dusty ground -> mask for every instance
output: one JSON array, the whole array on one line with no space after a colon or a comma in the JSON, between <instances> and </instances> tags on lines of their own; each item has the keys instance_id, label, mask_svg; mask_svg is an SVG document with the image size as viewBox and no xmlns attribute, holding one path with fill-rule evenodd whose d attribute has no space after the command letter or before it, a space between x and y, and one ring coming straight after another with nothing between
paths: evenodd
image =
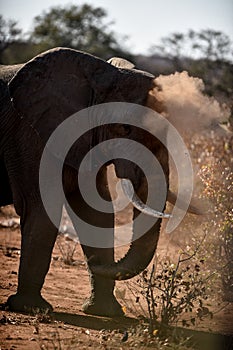
<instances>
[{"instance_id":1,"label":"dusty ground","mask_svg":"<svg viewBox=\"0 0 233 350\"><path fill-rule=\"evenodd\" d=\"M43 315L31 316L9 312L4 310L0 311L0 340L1 350L12 349L61 349L82 349L101 349L146 348L146 338L140 337L135 346L135 337L129 336L128 342L122 342L126 330L138 323L136 316L144 311L138 309L132 296L123 282L117 282L117 295L125 310L127 317L123 320L88 316L82 313L81 308L83 302L89 293L89 285L87 272L80 247L77 244L73 258L73 265L66 265L62 259L67 251L71 252L74 243L67 241L61 237L56 244L51 265L42 294L54 306L54 314L50 317ZM20 250L20 233L16 223L10 221L10 227L4 227L9 221L9 216L13 213L11 209L4 213L9 215L5 218L0 213L0 257L1 269L0 292L0 302L4 303L9 295L15 293L17 286L17 278ZM224 308L213 317L212 321L209 318L199 324L199 330L233 335L233 303L221 304ZM169 251L172 255L178 248L171 238L169 244L167 235L162 234L158 250L159 255ZM118 248L117 254L122 255L125 248ZM212 349L220 350L220 346ZM148 343L148 346L154 347Z\"/></svg>"}]
</instances>

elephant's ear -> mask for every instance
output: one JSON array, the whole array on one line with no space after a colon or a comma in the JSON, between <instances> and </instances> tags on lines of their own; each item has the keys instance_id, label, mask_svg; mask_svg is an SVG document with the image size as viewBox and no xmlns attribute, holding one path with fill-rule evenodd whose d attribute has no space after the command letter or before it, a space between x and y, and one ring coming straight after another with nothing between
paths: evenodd
<instances>
[{"instance_id":1,"label":"elephant's ear","mask_svg":"<svg viewBox=\"0 0 233 350\"><path fill-rule=\"evenodd\" d=\"M93 96L99 93L103 95L108 89L111 84L114 77L113 71L118 71L106 62L93 56L76 50L61 48L57 48L46 52L34 58L23 66L9 83L10 94L15 108L21 117L26 119L37 132L43 141L47 142L48 138L59 124L69 116L78 111L91 105Z\"/></svg>"}]
</instances>

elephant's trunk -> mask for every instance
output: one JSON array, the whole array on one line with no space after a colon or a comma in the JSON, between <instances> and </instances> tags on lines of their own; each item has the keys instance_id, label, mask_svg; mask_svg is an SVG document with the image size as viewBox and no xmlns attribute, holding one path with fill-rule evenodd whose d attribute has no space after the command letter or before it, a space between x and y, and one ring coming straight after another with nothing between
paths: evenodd
<instances>
[{"instance_id":1,"label":"elephant's trunk","mask_svg":"<svg viewBox=\"0 0 233 350\"><path fill-rule=\"evenodd\" d=\"M110 279L117 280L124 280L129 279L137 275L141 272L148 266L152 259L156 248L159 236L160 229L161 219L158 219L151 229L147 232L141 237L133 241L127 253L123 258L116 262L110 265L90 265L92 272ZM134 216L138 215L138 210L134 208Z\"/></svg>"},{"instance_id":2,"label":"elephant's trunk","mask_svg":"<svg viewBox=\"0 0 233 350\"><path fill-rule=\"evenodd\" d=\"M161 220L162 217L169 218L170 214L164 214L148 207L140 200L134 192L133 187L130 181L122 178L122 187L126 195L134 206L133 236L133 241L127 254L120 260L110 265L91 265L91 260L89 265L93 273L115 280L123 280L131 278L143 271L149 264L154 254L158 242ZM138 214L142 214L142 218L138 221L137 219ZM158 218L154 225L154 217ZM146 232L143 236L142 233L144 231L147 226Z\"/></svg>"}]
</instances>

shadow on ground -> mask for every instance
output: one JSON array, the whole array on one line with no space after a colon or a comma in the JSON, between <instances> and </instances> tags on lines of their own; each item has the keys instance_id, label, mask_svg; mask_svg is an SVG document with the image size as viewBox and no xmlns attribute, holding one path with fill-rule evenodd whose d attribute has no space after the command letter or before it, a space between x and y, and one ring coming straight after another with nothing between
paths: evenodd
<instances>
[{"instance_id":1,"label":"shadow on ground","mask_svg":"<svg viewBox=\"0 0 233 350\"><path fill-rule=\"evenodd\" d=\"M53 315L54 320L63 322L67 324L79 327L97 330L101 330L103 329L112 331L113 330L118 330L122 332L126 331L126 330L139 324L139 320L133 318L125 317L113 318L115 319L94 316L71 314L72 313L54 312ZM175 328L170 331L175 333L178 340L181 336L185 338L189 337L192 344L195 344L195 348L199 350L233 350L233 335L229 335L217 334L213 333L181 328Z\"/></svg>"}]
</instances>

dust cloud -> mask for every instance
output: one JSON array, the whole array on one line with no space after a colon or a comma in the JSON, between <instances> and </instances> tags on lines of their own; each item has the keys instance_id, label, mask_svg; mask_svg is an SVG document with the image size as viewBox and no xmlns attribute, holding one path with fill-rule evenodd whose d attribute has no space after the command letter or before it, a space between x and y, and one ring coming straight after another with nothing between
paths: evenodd
<instances>
[{"instance_id":1,"label":"dust cloud","mask_svg":"<svg viewBox=\"0 0 233 350\"><path fill-rule=\"evenodd\" d=\"M163 88L159 93L163 100L167 111L167 118L177 129L180 133L199 132L209 129L215 129L221 122L225 121L229 118L230 112L226 106L221 106L219 102L215 98L205 95L204 92L205 87L203 82L201 79L189 76L187 72L186 71L179 73L177 72L168 76L161 75L155 79L155 82Z\"/></svg>"}]
</instances>

